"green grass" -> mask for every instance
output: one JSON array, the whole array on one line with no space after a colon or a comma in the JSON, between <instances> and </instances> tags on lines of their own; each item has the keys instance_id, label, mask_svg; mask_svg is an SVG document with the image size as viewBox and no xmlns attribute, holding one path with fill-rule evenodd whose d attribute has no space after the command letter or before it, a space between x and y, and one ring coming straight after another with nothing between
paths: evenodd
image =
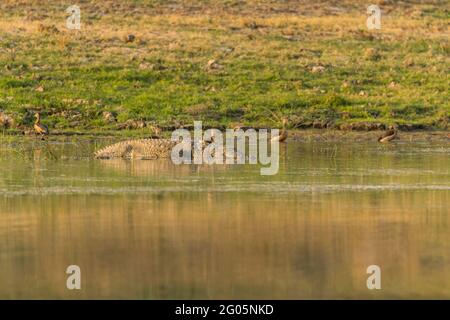
<instances>
[{"instance_id":1,"label":"green grass","mask_svg":"<svg viewBox=\"0 0 450 320\"><path fill-rule=\"evenodd\" d=\"M448 70L450 49L448 38L448 12L440 1L424 1L420 4L398 7L394 4L381 5L382 9L391 9L382 21L382 31L370 32L365 29L365 2L345 1L323 1L323 11L308 5L282 4L270 1L254 0L247 5L230 0L219 6L208 2L198 2L200 9L179 1L180 6L173 12L162 1L128 1L116 8L107 2L86 1L82 6L83 30L79 33L65 29L64 7L60 5L44 5L37 1L27 5L12 1L0 6L0 19L4 32L0 38L0 109L14 120L16 130L31 127L33 111L41 111L44 122L54 130L67 131L80 130L93 132L114 130L129 119L140 120L166 128L192 124L194 120L203 120L206 126L227 127L238 123L257 127L279 125L279 116L288 117L290 127L338 127L356 123L408 124L413 126L446 129L450 121L449 84ZM60 33L38 32L39 24L56 25ZM343 14L331 15L326 9L333 5L343 9ZM137 35L137 41L126 44L122 37L129 33ZM116 122L107 122L103 117L104 110L115 114ZM214 58L220 66L212 70L207 68L207 62ZM24 18L23 9L34 9L32 17ZM311 72L317 64L326 67L323 72ZM263 8L278 7L278 14Z\"/></svg>"}]
</instances>

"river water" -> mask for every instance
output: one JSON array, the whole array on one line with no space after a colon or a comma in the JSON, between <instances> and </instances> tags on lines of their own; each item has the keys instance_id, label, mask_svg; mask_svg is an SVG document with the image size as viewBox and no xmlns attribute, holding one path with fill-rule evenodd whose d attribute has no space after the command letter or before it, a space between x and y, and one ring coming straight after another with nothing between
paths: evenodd
<instances>
[{"instance_id":1,"label":"river water","mask_svg":"<svg viewBox=\"0 0 450 320\"><path fill-rule=\"evenodd\" d=\"M401 142L385 145L370 142L358 143L303 143L290 141L281 147L279 174L261 177L258 165L174 165L168 160L145 161L95 160L89 156L102 142L86 139L87 141L3 142L0 152L0 298L38 299L57 298L215 299L410 298L450 298L450 147L449 143ZM81 267L81 290L68 290L66 269L70 264ZM368 290L366 268L377 264L381 269L381 290Z\"/></svg>"}]
</instances>

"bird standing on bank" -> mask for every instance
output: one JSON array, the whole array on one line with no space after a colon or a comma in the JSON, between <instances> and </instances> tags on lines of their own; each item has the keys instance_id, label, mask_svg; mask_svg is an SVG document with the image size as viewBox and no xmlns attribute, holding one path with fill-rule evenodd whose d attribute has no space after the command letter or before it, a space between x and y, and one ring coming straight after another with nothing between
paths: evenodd
<instances>
[{"instance_id":1,"label":"bird standing on bank","mask_svg":"<svg viewBox=\"0 0 450 320\"><path fill-rule=\"evenodd\" d=\"M378 138L378 142L383 143L389 142L396 138L397 136L397 129L393 127L390 127L388 131L387 131Z\"/></svg>"},{"instance_id":2,"label":"bird standing on bank","mask_svg":"<svg viewBox=\"0 0 450 320\"><path fill-rule=\"evenodd\" d=\"M287 123L287 119L283 117L282 122L283 125L281 131L279 135L272 138L271 137L271 142L277 142L275 141L281 142L285 142L288 136L288 133L286 127Z\"/></svg>"},{"instance_id":3,"label":"bird standing on bank","mask_svg":"<svg viewBox=\"0 0 450 320\"><path fill-rule=\"evenodd\" d=\"M41 135L43 141L44 139L45 141L44 137L45 135L49 135L49 130L47 126L41 123L40 122L40 115L39 113L35 113L34 117L35 115L36 120L34 124L34 129L35 133Z\"/></svg>"}]
</instances>

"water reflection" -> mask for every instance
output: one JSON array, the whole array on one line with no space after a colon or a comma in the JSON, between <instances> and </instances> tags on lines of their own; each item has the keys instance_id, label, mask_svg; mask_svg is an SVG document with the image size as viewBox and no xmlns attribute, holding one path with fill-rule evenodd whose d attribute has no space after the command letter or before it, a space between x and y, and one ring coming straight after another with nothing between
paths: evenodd
<instances>
[{"instance_id":1,"label":"water reflection","mask_svg":"<svg viewBox=\"0 0 450 320\"><path fill-rule=\"evenodd\" d=\"M95 161L66 144L53 145L57 160L40 155L31 159L10 155L0 159L0 298L237 298L450 298L450 214L448 208L450 197L449 145L401 144L395 147L366 144L290 144L280 163L280 173L273 177L260 176L258 166L174 166L166 161ZM66 266L78 264L82 271L82 291L70 291L65 288ZM366 289L366 267L377 263L382 269L382 290L374 292Z\"/></svg>"}]
</instances>

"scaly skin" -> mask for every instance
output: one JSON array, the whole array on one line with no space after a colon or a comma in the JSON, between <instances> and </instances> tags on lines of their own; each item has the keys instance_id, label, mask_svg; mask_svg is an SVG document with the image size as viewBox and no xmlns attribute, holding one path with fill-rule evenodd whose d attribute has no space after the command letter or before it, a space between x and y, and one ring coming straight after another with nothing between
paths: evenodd
<instances>
[{"instance_id":1,"label":"scaly skin","mask_svg":"<svg viewBox=\"0 0 450 320\"><path fill-rule=\"evenodd\" d=\"M113 158L132 159L149 160L161 158L169 158L173 147L180 142L164 139L136 139L132 140L122 141L105 147L97 151L94 155L96 159L115 159ZM200 157L204 157L202 153L207 144L205 143L198 144L192 144L192 156L197 153ZM239 155L236 151L231 155L227 153L224 148L224 156L236 159Z\"/></svg>"},{"instance_id":2,"label":"scaly skin","mask_svg":"<svg viewBox=\"0 0 450 320\"><path fill-rule=\"evenodd\" d=\"M95 158L100 159L111 159L115 158L134 159L151 159L166 158L170 157L172 147L178 143L167 139L137 139L135 140L129 140L116 143L105 147L95 152Z\"/></svg>"}]
</instances>

